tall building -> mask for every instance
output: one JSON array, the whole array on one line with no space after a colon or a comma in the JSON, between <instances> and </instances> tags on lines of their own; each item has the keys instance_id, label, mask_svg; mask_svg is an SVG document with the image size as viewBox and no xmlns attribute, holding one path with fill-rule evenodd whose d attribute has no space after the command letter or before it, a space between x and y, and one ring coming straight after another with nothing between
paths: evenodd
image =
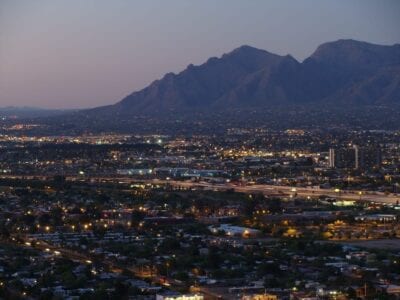
<instances>
[{"instance_id":1,"label":"tall building","mask_svg":"<svg viewBox=\"0 0 400 300\"><path fill-rule=\"evenodd\" d=\"M354 145L350 147L336 149L332 148L329 149L329 167L332 168L347 169L351 169L370 170L375 167L380 166L381 162L381 152L379 146L367 146L361 147Z\"/></svg>"},{"instance_id":2,"label":"tall building","mask_svg":"<svg viewBox=\"0 0 400 300\"><path fill-rule=\"evenodd\" d=\"M356 169L357 165L356 161L358 154L358 149L353 147L347 147L349 148L345 148L333 149L334 148L329 149L329 165L331 168L348 169Z\"/></svg>"},{"instance_id":3,"label":"tall building","mask_svg":"<svg viewBox=\"0 0 400 300\"><path fill-rule=\"evenodd\" d=\"M381 165L382 161L382 156L380 147L375 145L371 145L367 146L361 147L359 148L358 163L358 167L362 170L370 170Z\"/></svg>"},{"instance_id":4,"label":"tall building","mask_svg":"<svg viewBox=\"0 0 400 300\"><path fill-rule=\"evenodd\" d=\"M331 168L335 168L335 149L331 148L329 150L329 167Z\"/></svg>"}]
</instances>

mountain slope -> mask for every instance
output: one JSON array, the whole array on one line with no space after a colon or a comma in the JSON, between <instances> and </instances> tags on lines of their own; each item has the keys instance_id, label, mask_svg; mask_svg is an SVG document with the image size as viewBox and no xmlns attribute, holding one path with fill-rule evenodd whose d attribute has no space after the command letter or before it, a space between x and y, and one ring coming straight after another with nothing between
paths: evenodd
<instances>
[{"instance_id":1,"label":"mountain slope","mask_svg":"<svg viewBox=\"0 0 400 300\"><path fill-rule=\"evenodd\" d=\"M243 46L225 55L220 58L211 58L204 64L200 66L195 66L191 65L184 71L176 75L171 73L167 74L160 80L155 81L148 87L140 91L130 95L117 104L121 109L130 111L131 110L146 112L161 110L174 110L182 108L197 108L211 105L219 98L242 82L245 77L262 69L267 70L278 64L283 58L283 57L261 50L247 46Z\"/></svg>"},{"instance_id":2,"label":"mountain slope","mask_svg":"<svg viewBox=\"0 0 400 300\"><path fill-rule=\"evenodd\" d=\"M335 102L343 105L347 104L358 105L391 105L400 104L400 65L381 68L374 74L354 84L347 88L343 89L326 99L330 102Z\"/></svg>"},{"instance_id":3,"label":"mountain slope","mask_svg":"<svg viewBox=\"0 0 400 300\"><path fill-rule=\"evenodd\" d=\"M185 70L178 74L169 73L142 90L133 93L114 105L94 109L84 112L88 115L123 117L143 114L173 112L189 112L199 110L222 110L232 108L253 108L275 105L324 104L337 104L356 103L360 105L379 105L399 102L399 85L400 45L384 46L351 40L338 40L338 41L321 44L311 56L301 63L289 55L281 56L248 46L242 46L219 58L211 58L205 63L199 66L189 65Z\"/></svg>"}]
</instances>

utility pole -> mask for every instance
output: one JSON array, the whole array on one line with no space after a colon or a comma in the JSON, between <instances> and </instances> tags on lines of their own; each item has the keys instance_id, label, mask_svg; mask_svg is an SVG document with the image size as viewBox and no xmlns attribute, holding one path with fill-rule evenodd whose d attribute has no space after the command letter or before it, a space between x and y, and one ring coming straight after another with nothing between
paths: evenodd
<instances>
[{"instance_id":1,"label":"utility pole","mask_svg":"<svg viewBox=\"0 0 400 300\"><path fill-rule=\"evenodd\" d=\"M365 281L364 286L364 296L366 299L367 295L367 285Z\"/></svg>"}]
</instances>

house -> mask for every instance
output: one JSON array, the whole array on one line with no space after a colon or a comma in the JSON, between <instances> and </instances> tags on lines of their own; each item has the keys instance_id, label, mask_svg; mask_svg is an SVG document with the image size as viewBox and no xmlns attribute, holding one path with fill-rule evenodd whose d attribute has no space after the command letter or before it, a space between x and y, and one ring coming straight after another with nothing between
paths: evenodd
<instances>
[{"instance_id":1,"label":"house","mask_svg":"<svg viewBox=\"0 0 400 300\"><path fill-rule=\"evenodd\" d=\"M239 226L235 226L227 224L222 224L218 227L216 227L210 226L209 228L213 233L217 233L221 231L225 232L227 236L239 236L248 237L257 236L261 234L261 231L260 231L256 229L248 228Z\"/></svg>"},{"instance_id":2,"label":"house","mask_svg":"<svg viewBox=\"0 0 400 300\"><path fill-rule=\"evenodd\" d=\"M390 284L388 285L380 285L379 287L383 292L384 290L387 294L396 295L400 295L400 285Z\"/></svg>"},{"instance_id":3,"label":"house","mask_svg":"<svg viewBox=\"0 0 400 300\"><path fill-rule=\"evenodd\" d=\"M203 296L199 294L181 294L176 292L170 291L169 291L159 294L156 295L156 300L204 300L204 296Z\"/></svg>"},{"instance_id":4,"label":"house","mask_svg":"<svg viewBox=\"0 0 400 300\"><path fill-rule=\"evenodd\" d=\"M270 294L264 293L266 294L259 294L245 295L240 299L243 300L278 300L278 297L276 295Z\"/></svg>"}]
</instances>

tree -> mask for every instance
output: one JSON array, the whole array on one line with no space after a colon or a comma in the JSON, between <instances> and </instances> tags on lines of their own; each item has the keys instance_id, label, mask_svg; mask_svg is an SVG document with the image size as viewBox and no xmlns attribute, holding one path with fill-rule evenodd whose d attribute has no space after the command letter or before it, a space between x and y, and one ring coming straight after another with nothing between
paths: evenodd
<instances>
[{"instance_id":1,"label":"tree","mask_svg":"<svg viewBox=\"0 0 400 300\"><path fill-rule=\"evenodd\" d=\"M136 210L135 209L132 213L131 218L131 222L132 226L138 226L141 221L145 218L146 214L144 212Z\"/></svg>"},{"instance_id":2,"label":"tree","mask_svg":"<svg viewBox=\"0 0 400 300\"><path fill-rule=\"evenodd\" d=\"M264 283L264 287L267 288L276 288L280 287L280 283L279 282L275 276L268 278L265 279Z\"/></svg>"},{"instance_id":3,"label":"tree","mask_svg":"<svg viewBox=\"0 0 400 300\"><path fill-rule=\"evenodd\" d=\"M129 291L129 287L121 281L119 279L115 284L114 286L115 290L113 294L113 299L124 299L127 295Z\"/></svg>"},{"instance_id":4,"label":"tree","mask_svg":"<svg viewBox=\"0 0 400 300\"><path fill-rule=\"evenodd\" d=\"M222 260L222 258L218 251L218 248L214 247L210 247L209 250L209 252L207 258L207 266L211 268L218 268L219 265Z\"/></svg>"},{"instance_id":5,"label":"tree","mask_svg":"<svg viewBox=\"0 0 400 300\"><path fill-rule=\"evenodd\" d=\"M178 239L169 237L167 238L165 238L159 247L160 251L163 252L173 252L174 250L178 250L180 247L180 243Z\"/></svg>"},{"instance_id":6,"label":"tree","mask_svg":"<svg viewBox=\"0 0 400 300\"><path fill-rule=\"evenodd\" d=\"M249 195L249 197L244 201L243 206L243 211L245 216L249 217L253 216L255 210L261 199L261 198L264 199L264 197L261 193L261 197L260 195Z\"/></svg>"},{"instance_id":7,"label":"tree","mask_svg":"<svg viewBox=\"0 0 400 300\"><path fill-rule=\"evenodd\" d=\"M66 180L65 176L59 175L57 175L53 177L53 183L54 187L58 189L62 189L64 187Z\"/></svg>"},{"instance_id":8,"label":"tree","mask_svg":"<svg viewBox=\"0 0 400 300\"><path fill-rule=\"evenodd\" d=\"M282 211L282 203L280 198L273 198L267 201L268 209L271 213L278 213Z\"/></svg>"}]
</instances>

